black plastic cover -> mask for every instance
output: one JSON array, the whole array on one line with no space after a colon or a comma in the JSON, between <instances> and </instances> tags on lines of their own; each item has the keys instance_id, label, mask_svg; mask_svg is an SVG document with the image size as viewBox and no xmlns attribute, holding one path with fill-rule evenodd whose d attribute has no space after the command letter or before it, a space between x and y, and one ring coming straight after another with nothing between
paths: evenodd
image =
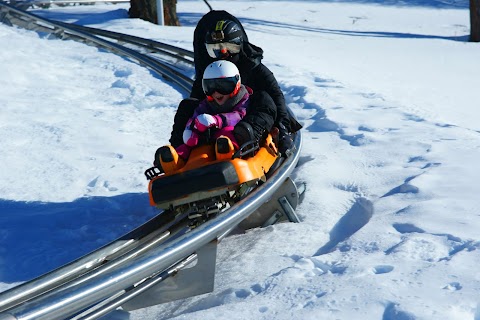
<instances>
[{"instance_id":1,"label":"black plastic cover","mask_svg":"<svg viewBox=\"0 0 480 320\"><path fill-rule=\"evenodd\" d=\"M154 180L151 187L151 194L155 203L161 203L188 195L200 191L206 191L239 184L239 179L235 168L231 162L220 162L214 164L169 176L164 176Z\"/></svg>"}]
</instances>

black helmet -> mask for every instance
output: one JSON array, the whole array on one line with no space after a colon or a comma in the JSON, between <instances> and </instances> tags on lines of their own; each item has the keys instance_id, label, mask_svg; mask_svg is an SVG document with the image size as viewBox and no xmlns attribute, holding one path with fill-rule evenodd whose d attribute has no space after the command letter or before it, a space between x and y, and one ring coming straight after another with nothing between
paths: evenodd
<instances>
[{"instance_id":1,"label":"black helmet","mask_svg":"<svg viewBox=\"0 0 480 320\"><path fill-rule=\"evenodd\" d=\"M231 55L238 54L241 49L244 36L241 27L236 23L230 20L221 20L216 23L214 30L208 31L206 35L205 42L206 48L208 53L210 57L215 58L220 58Z\"/></svg>"}]
</instances>

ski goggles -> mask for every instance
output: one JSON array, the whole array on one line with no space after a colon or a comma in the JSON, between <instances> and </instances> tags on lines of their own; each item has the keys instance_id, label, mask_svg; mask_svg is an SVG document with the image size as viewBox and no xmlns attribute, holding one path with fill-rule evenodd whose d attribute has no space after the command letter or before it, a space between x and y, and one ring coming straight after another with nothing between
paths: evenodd
<instances>
[{"instance_id":1,"label":"ski goggles","mask_svg":"<svg viewBox=\"0 0 480 320\"><path fill-rule=\"evenodd\" d=\"M203 79L202 84L203 90L207 96L212 96L215 91L221 94L226 95L231 94L235 89L240 78L237 74L236 76L232 77L221 78L209 79Z\"/></svg>"},{"instance_id":2,"label":"ski goggles","mask_svg":"<svg viewBox=\"0 0 480 320\"><path fill-rule=\"evenodd\" d=\"M232 55L233 54L237 54L240 52L241 46L242 45L238 44L227 42L222 42L218 43L206 43L206 48L208 53L210 57L216 59L224 57L227 52Z\"/></svg>"}]
</instances>

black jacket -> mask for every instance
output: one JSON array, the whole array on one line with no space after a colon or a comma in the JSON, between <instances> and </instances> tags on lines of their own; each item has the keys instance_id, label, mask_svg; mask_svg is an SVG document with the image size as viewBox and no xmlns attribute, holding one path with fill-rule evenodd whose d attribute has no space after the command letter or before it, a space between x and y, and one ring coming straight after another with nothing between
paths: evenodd
<instances>
[{"instance_id":1,"label":"black jacket","mask_svg":"<svg viewBox=\"0 0 480 320\"><path fill-rule=\"evenodd\" d=\"M284 96L272 72L266 66L261 63L263 56L263 51L261 48L249 43L247 35L242 25L238 19L226 11L220 10L212 10L203 16L198 23L194 33L194 39L193 43L194 51L194 57L196 76L191 92L190 97L200 99L206 98L201 85L204 70L209 64L215 60L208 55L205 46L205 37L208 31L213 30L216 23L220 20L231 20L237 23L243 32L243 45L237 61L233 61L239 69L242 83L251 88L254 92L259 91L265 91L272 97L277 109L277 116L275 120L275 125L282 123L289 132L291 129L290 122L290 118L286 108Z\"/></svg>"}]
</instances>

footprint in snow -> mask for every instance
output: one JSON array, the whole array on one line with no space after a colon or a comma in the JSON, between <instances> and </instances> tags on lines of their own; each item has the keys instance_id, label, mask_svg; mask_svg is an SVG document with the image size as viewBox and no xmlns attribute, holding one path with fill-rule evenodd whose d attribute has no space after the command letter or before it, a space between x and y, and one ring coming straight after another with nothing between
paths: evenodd
<instances>
[{"instance_id":1,"label":"footprint in snow","mask_svg":"<svg viewBox=\"0 0 480 320\"><path fill-rule=\"evenodd\" d=\"M393 271L394 267L390 265L380 265L373 267L373 273L376 274L383 274L388 273L392 271Z\"/></svg>"},{"instance_id":2,"label":"footprint in snow","mask_svg":"<svg viewBox=\"0 0 480 320\"><path fill-rule=\"evenodd\" d=\"M462 287L460 283L456 282L452 282L450 283L444 287L443 288L443 289L451 291L457 291L462 289Z\"/></svg>"}]
</instances>

